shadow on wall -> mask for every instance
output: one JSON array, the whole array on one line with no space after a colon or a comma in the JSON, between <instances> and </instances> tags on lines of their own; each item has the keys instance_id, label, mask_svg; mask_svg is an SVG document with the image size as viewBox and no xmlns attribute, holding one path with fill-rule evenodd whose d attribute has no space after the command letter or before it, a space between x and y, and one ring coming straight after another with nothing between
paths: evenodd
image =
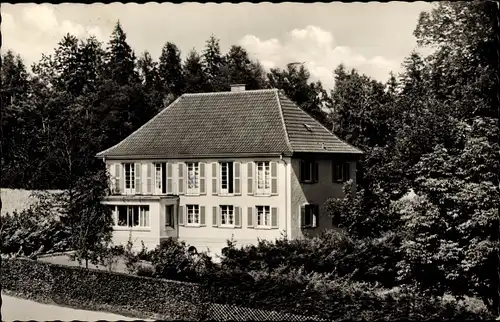
<instances>
[{"instance_id":1,"label":"shadow on wall","mask_svg":"<svg viewBox=\"0 0 500 322\"><path fill-rule=\"evenodd\" d=\"M291 223L292 227L291 238L301 238L306 234L312 237L319 235L323 230L333 228L332 221L325 208L325 202L331 198L344 198L343 186L345 182L339 182L335 181L333 176L334 168L333 164L341 164L348 163L349 165L346 171L355 184L356 165L356 161L343 156L335 156L335 160L331 155L319 155L309 160L316 164L316 170L311 170L311 182L305 182L301 178L301 159L297 158L292 159L292 164L291 193L292 197L291 206ZM301 218L302 207L305 205L316 206L317 216L315 222L317 227L305 228L301 228L303 222ZM317 175L313 174L317 170ZM311 219L308 223L313 221Z\"/></svg>"}]
</instances>

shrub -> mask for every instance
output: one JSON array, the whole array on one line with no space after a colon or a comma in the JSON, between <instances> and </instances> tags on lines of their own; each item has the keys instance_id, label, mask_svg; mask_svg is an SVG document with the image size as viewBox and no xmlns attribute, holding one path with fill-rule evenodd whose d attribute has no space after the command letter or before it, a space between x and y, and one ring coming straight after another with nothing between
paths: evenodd
<instances>
[{"instance_id":1,"label":"shrub","mask_svg":"<svg viewBox=\"0 0 500 322\"><path fill-rule=\"evenodd\" d=\"M333 278L333 274L315 273L306 273L304 269L294 269L286 271L284 266L270 273L263 271L241 272L219 272L211 279L207 279L204 284L209 300L217 303L243 306L322 318L328 320L391 320L406 319L417 320L440 319L468 319L491 318L485 310L471 310L455 300L445 302L438 298L423 296L410 287L400 289L396 292L384 292L373 284L353 281L348 278Z\"/></svg>"},{"instance_id":2,"label":"shrub","mask_svg":"<svg viewBox=\"0 0 500 322\"><path fill-rule=\"evenodd\" d=\"M180 242L168 237L168 239L163 241L156 249L148 253L146 257L154 265L155 277L185 281L190 281L195 282L200 280L204 276L208 274L215 267L210 256L205 253L193 253L188 250L188 245L181 241Z\"/></svg>"},{"instance_id":3,"label":"shrub","mask_svg":"<svg viewBox=\"0 0 500 322\"><path fill-rule=\"evenodd\" d=\"M249 272L262 270L272 272L281 266L291 269L303 268L307 272L332 273L337 277L350 276L354 279L359 281L378 282L387 287L396 286L397 271L396 266L399 261L399 237L394 234L388 234L380 238L367 238L360 240L351 239L343 230L328 230L323 232L317 237L289 240L282 238L272 242L260 240L257 245L242 247L238 249L233 241L228 241L228 246L222 250L221 265L223 269L245 271Z\"/></svg>"},{"instance_id":4,"label":"shrub","mask_svg":"<svg viewBox=\"0 0 500 322\"><path fill-rule=\"evenodd\" d=\"M158 315L163 319L199 320L202 313L199 294L199 286L195 284L141 277L105 271L58 265L22 259L2 259L1 287L18 295L45 302L50 300L58 304L93 310L104 310L120 313L127 313L142 317Z\"/></svg>"},{"instance_id":5,"label":"shrub","mask_svg":"<svg viewBox=\"0 0 500 322\"><path fill-rule=\"evenodd\" d=\"M59 214L53 206L50 199L41 196L39 200L28 208L20 212L14 212L3 216L0 225L1 250L2 254L14 254L18 253L27 256L33 256L37 254L64 251L68 249L69 233L60 221Z\"/></svg>"}]
</instances>

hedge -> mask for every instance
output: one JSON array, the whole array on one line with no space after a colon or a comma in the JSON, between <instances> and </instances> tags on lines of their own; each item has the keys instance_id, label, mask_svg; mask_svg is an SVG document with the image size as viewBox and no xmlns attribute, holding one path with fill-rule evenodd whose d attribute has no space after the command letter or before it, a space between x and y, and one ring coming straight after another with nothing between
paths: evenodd
<instances>
[{"instance_id":1,"label":"hedge","mask_svg":"<svg viewBox=\"0 0 500 322\"><path fill-rule=\"evenodd\" d=\"M16 259L2 259L1 278L2 289L19 296L44 302L52 302L61 305L93 310L102 310L144 318L153 317L168 320L198 320L203 319L206 313L205 307L200 301L199 288L197 284L134 276L120 273L66 266L18 258Z\"/></svg>"},{"instance_id":2,"label":"hedge","mask_svg":"<svg viewBox=\"0 0 500 322\"><path fill-rule=\"evenodd\" d=\"M278 273L272 274L262 273L258 276L242 272L236 273L225 273L219 272L213 278L207 279L202 289L205 294L210 297L209 302L228 305L243 306L250 308L316 317L321 319L337 321L352 320L468 320L491 319L491 315L484 309L472 309L457 300L445 301L440 298L434 298L417 293L413 288L409 287L390 293L383 294L380 289L364 283L350 281L328 280L318 274L314 277L301 276L300 272L292 272L288 274Z\"/></svg>"}]
</instances>

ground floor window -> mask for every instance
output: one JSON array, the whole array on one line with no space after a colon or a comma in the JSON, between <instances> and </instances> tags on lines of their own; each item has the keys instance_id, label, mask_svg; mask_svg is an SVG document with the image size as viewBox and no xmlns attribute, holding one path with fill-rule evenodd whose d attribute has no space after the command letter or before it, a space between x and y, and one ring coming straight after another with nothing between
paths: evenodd
<instances>
[{"instance_id":1,"label":"ground floor window","mask_svg":"<svg viewBox=\"0 0 500 322\"><path fill-rule=\"evenodd\" d=\"M270 212L270 206L257 206L257 226L265 227L269 227L271 223Z\"/></svg>"},{"instance_id":2,"label":"ground floor window","mask_svg":"<svg viewBox=\"0 0 500 322\"><path fill-rule=\"evenodd\" d=\"M192 225L199 225L200 223L199 209L199 205L188 205L186 206L187 210L187 224Z\"/></svg>"},{"instance_id":3,"label":"ground floor window","mask_svg":"<svg viewBox=\"0 0 500 322\"><path fill-rule=\"evenodd\" d=\"M224 226L234 226L235 222L234 221L234 207L230 205L221 205L220 207L221 221L221 225Z\"/></svg>"},{"instance_id":4,"label":"ground floor window","mask_svg":"<svg viewBox=\"0 0 500 322\"><path fill-rule=\"evenodd\" d=\"M132 205L121 205L117 207L117 225L121 227L149 227L149 218L150 214L149 210L149 206L145 205L146 206Z\"/></svg>"}]
</instances>

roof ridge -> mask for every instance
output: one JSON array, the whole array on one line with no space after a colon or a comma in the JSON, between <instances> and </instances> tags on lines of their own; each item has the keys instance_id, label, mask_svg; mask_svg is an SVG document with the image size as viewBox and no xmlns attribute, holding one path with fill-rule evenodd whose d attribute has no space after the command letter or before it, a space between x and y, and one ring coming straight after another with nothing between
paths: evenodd
<instances>
[{"instance_id":1,"label":"roof ridge","mask_svg":"<svg viewBox=\"0 0 500 322\"><path fill-rule=\"evenodd\" d=\"M294 102L284 95L285 99L287 99L297 108L304 113L311 119L324 129L330 134L335 137L341 142L346 145L353 148L361 153L363 153L363 151L362 151L356 147L355 147L339 138L339 137L329 130L322 124L308 113L305 111ZM281 102L280 105L281 107Z\"/></svg>"},{"instance_id":2,"label":"roof ridge","mask_svg":"<svg viewBox=\"0 0 500 322\"><path fill-rule=\"evenodd\" d=\"M276 95L276 98L278 103L278 107L280 114L280 116L285 133L286 142L288 147L293 154L293 149L289 138L288 129L287 129L283 113L281 101L279 94L279 90L277 90L275 91Z\"/></svg>"},{"instance_id":3,"label":"roof ridge","mask_svg":"<svg viewBox=\"0 0 500 322\"><path fill-rule=\"evenodd\" d=\"M256 93L268 93L277 92L278 90L274 88L272 89L268 89L248 90L236 92L226 91L216 92L212 92L192 93L187 93L181 95L183 96L214 96L228 94L235 95L239 94Z\"/></svg>"},{"instance_id":4,"label":"roof ridge","mask_svg":"<svg viewBox=\"0 0 500 322\"><path fill-rule=\"evenodd\" d=\"M141 129L164 113L179 101L182 97L183 96L180 96L176 99L166 107L145 123L136 130L116 144L107 149L97 153L96 156L100 156L108 151L117 147L124 143L128 139L141 130Z\"/></svg>"}]
</instances>

